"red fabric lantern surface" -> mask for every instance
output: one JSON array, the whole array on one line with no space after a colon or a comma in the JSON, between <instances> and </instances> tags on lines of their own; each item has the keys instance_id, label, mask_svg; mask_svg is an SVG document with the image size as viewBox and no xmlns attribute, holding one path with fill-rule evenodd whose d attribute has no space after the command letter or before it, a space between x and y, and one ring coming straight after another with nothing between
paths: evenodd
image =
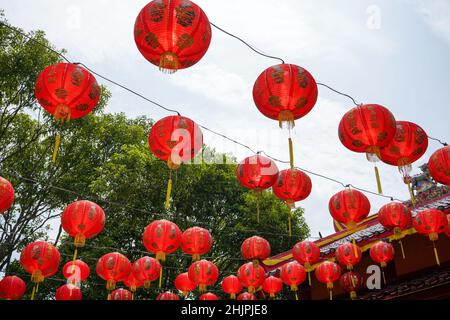
<instances>
[{"instance_id":1,"label":"red fabric lantern surface","mask_svg":"<svg viewBox=\"0 0 450 320\"><path fill-rule=\"evenodd\" d=\"M377 242L371 246L370 251L370 256L373 261L380 264L382 268L386 267L387 263L388 263L393 260L395 256L395 252L393 246L389 243L383 241L379 241Z\"/></svg>"},{"instance_id":2,"label":"red fabric lantern surface","mask_svg":"<svg viewBox=\"0 0 450 320\"><path fill-rule=\"evenodd\" d=\"M259 261L263 261L269 257L271 252L271 248L269 242L265 239L261 237L257 236L252 237L248 238L242 243L241 248L241 254L245 260L251 260L256 265L258 265Z\"/></svg>"},{"instance_id":3,"label":"red fabric lantern surface","mask_svg":"<svg viewBox=\"0 0 450 320\"><path fill-rule=\"evenodd\" d=\"M276 294L277 294L282 290L283 284L282 280L278 278L273 276L269 276L264 280L262 285L263 291L269 294L271 298L274 298Z\"/></svg>"},{"instance_id":4,"label":"red fabric lantern surface","mask_svg":"<svg viewBox=\"0 0 450 320\"><path fill-rule=\"evenodd\" d=\"M271 67L262 72L255 82L253 90L253 97L255 104L261 113L267 117L274 120L278 120L281 127L294 128L294 121L304 116L310 112L316 103L318 96L318 88L315 80L309 72L305 69L296 65L290 64L279 64Z\"/></svg>"},{"instance_id":5,"label":"red fabric lantern surface","mask_svg":"<svg viewBox=\"0 0 450 320\"><path fill-rule=\"evenodd\" d=\"M64 230L72 237L74 237L74 245L77 247L83 247L86 239L89 239L99 234L104 229L106 218L103 209L96 203L86 200L81 200L72 203L66 207L61 217L61 224Z\"/></svg>"},{"instance_id":6,"label":"red fabric lantern surface","mask_svg":"<svg viewBox=\"0 0 450 320\"><path fill-rule=\"evenodd\" d=\"M297 291L299 286L305 281L306 277L306 270L301 264L296 261L292 261L283 265L281 268L281 273L280 275L283 282L291 288L291 291Z\"/></svg>"},{"instance_id":7,"label":"red fabric lantern surface","mask_svg":"<svg viewBox=\"0 0 450 320\"><path fill-rule=\"evenodd\" d=\"M133 300L133 293L125 289L119 288L121 289L117 289L111 292L110 300Z\"/></svg>"},{"instance_id":8,"label":"red fabric lantern surface","mask_svg":"<svg viewBox=\"0 0 450 320\"><path fill-rule=\"evenodd\" d=\"M428 209L417 213L413 221L413 225L417 232L421 234L425 235L429 237L431 241L436 241L439 234L446 231L448 226L447 216L442 211L435 209Z\"/></svg>"},{"instance_id":9,"label":"red fabric lantern surface","mask_svg":"<svg viewBox=\"0 0 450 320\"><path fill-rule=\"evenodd\" d=\"M123 281L127 278L131 271L132 266L128 258L118 252L114 252L103 255L97 262L96 267L96 272L98 276L107 282L107 290L114 290L117 282Z\"/></svg>"},{"instance_id":10,"label":"red fabric lantern surface","mask_svg":"<svg viewBox=\"0 0 450 320\"><path fill-rule=\"evenodd\" d=\"M173 293L169 292L166 292L159 294L156 299L157 300L180 300L179 296Z\"/></svg>"},{"instance_id":11,"label":"red fabric lantern surface","mask_svg":"<svg viewBox=\"0 0 450 320\"><path fill-rule=\"evenodd\" d=\"M391 202L381 207L379 211L378 216L379 221L385 229L389 230L393 230L397 238L402 237L401 232L405 229L411 224L412 214L410 209L405 206L401 203L397 202Z\"/></svg>"},{"instance_id":12,"label":"red fabric lantern surface","mask_svg":"<svg viewBox=\"0 0 450 320\"><path fill-rule=\"evenodd\" d=\"M143 281L144 288L150 288L151 282L157 280L160 275L161 269L161 264L155 259L151 257L145 256L135 261L132 267L132 272L135 277Z\"/></svg>"},{"instance_id":13,"label":"red fabric lantern surface","mask_svg":"<svg viewBox=\"0 0 450 320\"><path fill-rule=\"evenodd\" d=\"M241 292L243 288L239 280L239 278L233 275L232 275L225 277L222 282L222 288L225 293L229 294L231 299L236 299L236 295L240 293Z\"/></svg>"},{"instance_id":14,"label":"red fabric lantern surface","mask_svg":"<svg viewBox=\"0 0 450 320\"><path fill-rule=\"evenodd\" d=\"M447 217L448 224L446 232L446 234L449 238L450 236L450 214L448 214Z\"/></svg>"},{"instance_id":15,"label":"red fabric lantern surface","mask_svg":"<svg viewBox=\"0 0 450 320\"><path fill-rule=\"evenodd\" d=\"M253 300L257 300L256 296L253 294L248 292L244 292L240 294L237 298L238 301Z\"/></svg>"},{"instance_id":16,"label":"red fabric lantern surface","mask_svg":"<svg viewBox=\"0 0 450 320\"><path fill-rule=\"evenodd\" d=\"M55 296L56 300L82 300L82 293L79 287L76 286L71 284L65 284L57 289Z\"/></svg>"},{"instance_id":17,"label":"red fabric lantern surface","mask_svg":"<svg viewBox=\"0 0 450 320\"><path fill-rule=\"evenodd\" d=\"M143 243L147 250L152 252L156 254L156 259L158 260L165 261L166 254L169 254L176 251L179 247L181 243L181 234L180 230L176 224L170 221L162 219L164 220L156 220L149 224L145 229L143 235Z\"/></svg>"},{"instance_id":18,"label":"red fabric lantern surface","mask_svg":"<svg viewBox=\"0 0 450 320\"><path fill-rule=\"evenodd\" d=\"M210 44L211 38L211 28L207 17L201 8L191 1L185 0L154 0L149 3L142 9L137 18L134 29L134 36L137 47L143 56L150 62L168 73L172 73L179 69L187 68L197 63L205 54Z\"/></svg>"},{"instance_id":19,"label":"red fabric lantern surface","mask_svg":"<svg viewBox=\"0 0 450 320\"><path fill-rule=\"evenodd\" d=\"M331 262L327 261L323 261L325 262L320 263L318 267L316 268L315 273L317 280L322 283L326 284L330 292L330 300L332 300L332 295L333 283L338 280L341 274L341 269L338 264Z\"/></svg>"},{"instance_id":20,"label":"red fabric lantern surface","mask_svg":"<svg viewBox=\"0 0 450 320\"><path fill-rule=\"evenodd\" d=\"M21 299L24 294L26 290L26 285L24 281L20 278L16 276L5 276L0 282L0 299L11 300L17 300Z\"/></svg>"},{"instance_id":21,"label":"red fabric lantern surface","mask_svg":"<svg viewBox=\"0 0 450 320\"><path fill-rule=\"evenodd\" d=\"M212 293L205 293L201 295L198 300L219 300L218 296Z\"/></svg>"},{"instance_id":22,"label":"red fabric lantern surface","mask_svg":"<svg viewBox=\"0 0 450 320\"><path fill-rule=\"evenodd\" d=\"M357 298L357 291L359 291L364 285L364 279L359 273L353 272L350 271L343 274L340 278L339 283L341 288L346 292L350 294L350 298L353 300Z\"/></svg>"},{"instance_id":23,"label":"red fabric lantern surface","mask_svg":"<svg viewBox=\"0 0 450 320\"><path fill-rule=\"evenodd\" d=\"M174 169L178 168L181 162L186 162L192 159L200 151L203 146L203 135L199 126L189 118L181 116L168 116L156 122L152 127L150 131L148 140L150 148L153 154L160 159L167 162L169 168Z\"/></svg>"},{"instance_id":24,"label":"red fabric lantern surface","mask_svg":"<svg viewBox=\"0 0 450 320\"><path fill-rule=\"evenodd\" d=\"M125 280L123 280L124 285L125 285L129 288L132 293L136 292L137 289L143 286L143 280L135 276L133 272L130 272L128 276Z\"/></svg>"},{"instance_id":25,"label":"red fabric lantern surface","mask_svg":"<svg viewBox=\"0 0 450 320\"><path fill-rule=\"evenodd\" d=\"M205 254L211 249L213 242L212 237L208 230L198 227L193 227L184 231L182 235L181 242L181 247L184 252L192 255L193 260L196 261L200 259L200 255Z\"/></svg>"},{"instance_id":26,"label":"red fabric lantern surface","mask_svg":"<svg viewBox=\"0 0 450 320\"><path fill-rule=\"evenodd\" d=\"M32 282L37 283L44 281L44 279L53 275L57 273L60 262L60 254L57 248L51 244L43 241L37 241L27 245L21 253L20 259L20 263L23 269L27 272L31 274L31 278Z\"/></svg>"},{"instance_id":27,"label":"red fabric lantern surface","mask_svg":"<svg viewBox=\"0 0 450 320\"><path fill-rule=\"evenodd\" d=\"M336 260L343 266L345 266L348 270L352 270L355 265L361 261L362 255L361 249L356 245L352 243L344 243L340 245L339 245L335 253Z\"/></svg>"},{"instance_id":28,"label":"red fabric lantern surface","mask_svg":"<svg viewBox=\"0 0 450 320\"><path fill-rule=\"evenodd\" d=\"M45 110L54 116L56 120L67 121L71 119L76 119L87 115L98 103L100 96L101 90L94 76L84 68L78 65L70 63L57 63L46 68L39 74L35 86L35 94L38 101Z\"/></svg>"},{"instance_id":29,"label":"red fabric lantern surface","mask_svg":"<svg viewBox=\"0 0 450 320\"><path fill-rule=\"evenodd\" d=\"M428 162L428 167L430 174L435 181L445 185L450 185L450 146L446 146L433 153Z\"/></svg>"},{"instance_id":30,"label":"red fabric lantern surface","mask_svg":"<svg viewBox=\"0 0 450 320\"><path fill-rule=\"evenodd\" d=\"M299 242L294 246L292 252L294 259L304 266L307 271L311 271L312 266L319 261L320 257L320 248L313 242L305 240L306 241Z\"/></svg>"},{"instance_id":31,"label":"red fabric lantern surface","mask_svg":"<svg viewBox=\"0 0 450 320\"><path fill-rule=\"evenodd\" d=\"M80 260L76 260L75 262L71 261L67 262L63 267L62 269L63 275L66 279L70 279L72 284L76 284L84 281L89 277L90 273L90 269L88 265L84 262Z\"/></svg>"},{"instance_id":32,"label":"red fabric lantern surface","mask_svg":"<svg viewBox=\"0 0 450 320\"><path fill-rule=\"evenodd\" d=\"M279 172L278 178L276 182L273 186L273 191L276 196L281 199L285 201L287 205L291 208L295 208L295 202L303 200L307 198L310 194L312 189L312 185L310 177L305 173L300 170L296 169L288 169Z\"/></svg>"},{"instance_id":33,"label":"red fabric lantern surface","mask_svg":"<svg viewBox=\"0 0 450 320\"><path fill-rule=\"evenodd\" d=\"M253 293L263 284L265 277L265 271L263 267L259 265L254 265L251 261L241 266L238 271L238 277L242 285L248 289L248 292Z\"/></svg>"},{"instance_id":34,"label":"red fabric lantern surface","mask_svg":"<svg viewBox=\"0 0 450 320\"><path fill-rule=\"evenodd\" d=\"M188 293L196 289L197 286L195 282L192 281L189 277L187 272L180 274L176 277L174 282L175 286L178 290L182 292L183 296L187 296Z\"/></svg>"},{"instance_id":35,"label":"red fabric lantern surface","mask_svg":"<svg viewBox=\"0 0 450 320\"><path fill-rule=\"evenodd\" d=\"M350 189L346 189L339 192L332 196L329 201L329 209L330 213L334 219L341 223L345 224L349 228L354 228L356 225L367 217L370 211L371 206L369 201L367 197L361 192L356 190Z\"/></svg>"},{"instance_id":36,"label":"red fabric lantern surface","mask_svg":"<svg viewBox=\"0 0 450 320\"><path fill-rule=\"evenodd\" d=\"M215 264L209 261L205 260L201 260L195 262L189 267L188 272L189 279L199 286L199 292L205 292L208 286L214 285L218 278L219 274L218 269Z\"/></svg>"},{"instance_id":37,"label":"red fabric lantern surface","mask_svg":"<svg viewBox=\"0 0 450 320\"><path fill-rule=\"evenodd\" d=\"M12 185L8 180L0 176L0 214L10 209L14 202L15 195L13 186Z\"/></svg>"},{"instance_id":38,"label":"red fabric lantern surface","mask_svg":"<svg viewBox=\"0 0 450 320\"><path fill-rule=\"evenodd\" d=\"M268 158L264 157L260 155L256 155L244 159L238 166L236 170L236 174L237 178L241 185L249 189L259 192L265 189L272 187L276 181L278 177L279 172L275 162Z\"/></svg>"},{"instance_id":39,"label":"red fabric lantern surface","mask_svg":"<svg viewBox=\"0 0 450 320\"><path fill-rule=\"evenodd\" d=\"M425 131L419 125L406 121L396 121L396 132L394 137L388 145L380 149L380 157L383 162L394 166L398 166L404 177L409 177L409 173L411 172L411 164L420 159L426 151L428 147L428 137Z\"/></svg>"}]
</instances>

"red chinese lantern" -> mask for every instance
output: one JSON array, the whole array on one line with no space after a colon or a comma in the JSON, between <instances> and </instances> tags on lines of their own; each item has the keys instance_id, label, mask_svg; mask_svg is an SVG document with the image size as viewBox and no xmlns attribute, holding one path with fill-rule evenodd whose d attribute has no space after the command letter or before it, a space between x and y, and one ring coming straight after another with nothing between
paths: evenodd
<instances>
[{"instance_id":1,"label":"red chinese lantern","mask_svg":"<svg viewBox=\"0 0 450 320\"><path fill-rule=\"evenodd\" d=\"M241 292L243 288L239 280L239 278L233 275L232 275L225 277L222 282L222 288L225 293L229 294L231 299L236 299L236 295Z\"/></svg>"},{"instance_id":2,"label":"red chinese lantern","mask_svg":"<svg viewBox=\"0 0 450 320\"><path fill-rule=\"evenodd\" d=\"M160 159L167 162L168 167L171 169L166 194L166 209L170 208L170 199L172 187L172 170L178 169L182 162L190 161L200 150L203 146L203 135L199 126L189 118L181 116L168 116L156 122L150 130L148 141L151 152Z\"/></svg>"},{"instance_id":3,"label":"red chinese lantern","mask_svg":"<svg viewBox=\"0 0 450 320\"><path fill-rule=\"evenodd\" d=\"M180 300L179 296L173 293L169 292L166 292L159 294L156 299L157 300Z\"/></svg>"},{"instance_id":4,"label":"red chinese lantern","mask_svg":"<svg viewBox=\"0 0 450 320\"><path fill-rule=\"evenodd\" d=\"M9 181L4 178L0 176L0 214L10 209L14 202L15 195L13 186L12 185Z\"/></svg>"},{"instance_id":5,"label":"red chinese lantern","mask_svg":"<svg viewBox=\"0 0 450 320\"><path fill-rule=\"evenodd\" d=\"M346 189L339 192L332 196L329 201L329 209L330 213L334 219L341 223L345 224L349 228L354 228L356 225L367 217L370 211L371 206L369 201L367 197L361 192L356 190L350 189Z\"/></svg>"},{"instance_id":6,"label":"red chinese lantern","mask_svg":"<svg viewBox=\"0 0 450 320\"><path fill-rule=\"evenodd\" d=\"M219 300L218 296L212 293L205 293L201 295L198 300Z\"/></svg>"},{"instance_id":7,"label":"red chinese lantern","mask_svg":"<svg viewBox=\"0 0 450 320\"><path fill-rule=\"evenodd\" d=\"M69 279L71 284L76 285L84 281L89 277L90 273L90 269L88 265L84 262L80 260L76 260L75 262L71 261L66 263L63 267L62 269L63 275L66 279Z\"/></svg>"},{"instance_id":8,"label":"red chinese lantern","mask_svg":"<svg viewBox=\"0 0 450 320\"><path fill-rule=\"evenodd\" d=\"M69 120L81 118L89 113L98 104L101 92L101 89L93 75L84 68L79 65L70 63L59 63L48 66L40 73L36 81L35 88L35 95L40 105L48 112L54 116L55 120L62 123ZM60 142L60 133L56 138L55 147L53 155L53 161L55 161Z\"/></svg>"},{"instance_id":9,"label":"red chinese lantern","mask_svg":"<svg viewBox=\"0 0 450 320\"><path fill-rule=\"evenodd\" d=\"M189 279L199 286L199 291L204 293L207 289L207 286L215 285L213 284L218 280L219 273L218 269L215 264L209 261L205 260L195 261L189 268L188 271L188 275Z\"/></svg>"},{"instance_id":10,"label":"red chinese lantern","mask_svg":"<svg viewBox=\"0 0 450 320\"><path fill-rule=\"evenodd\" d=\"M256 296L253 294L248 292L244 292L240 294L237 298L238 301L253 300L257 300Z\"/></svg>"},{"instance_id":11,"label":"red chinese lantern","mask_svg":"<svg viewBox=\"0 0 450 320\"><path fill-rule=\"evenodd\" d=\"M435 209L428 209L417 213L413 221L413 225L417 232L421 234L425 235L429 237L433 244L436 261L439 266L440 264L437 249L435 245L435 241L437 241L440 233L446 232L448 227L448 221L446 215L442 211Z\"/></svg>"},{"instance_id":12,"label":"red chinese lantern","mask_svg":"<svg viewBox=\"0 0 450 320\"><path fill-rule=\"evenodd\" d=\"M341 269L338 264L334 263L335 262L323 261L325 262L320 263L318 267L316 268L315 273L316 277L318 281L327 285L327 289L329 290L330 294L330 300L332 300L332 295L333 283L338 280L341 274Z\"/></svg>"},{"instance_id":13,"label":"red chinese lantern","mask_svg":"<svg viewBox=\"0 0 450 320\"><path fill-rule=\"evenodd\" d=\"M296 65L283 63L283 64L273 66L262 72L255 82L253 90L253 97L255 104L261 113L267 117L274 120L278 120L280 128L286 127L290 131L295 125L295 120L300 119L311 111L316 103L318 96L318 88L315 80L309 72L303 68ZM293 160L293 149L292 140L289 136L289 145L291 169L294 167Z\"/></svg>"},{"instance_id":14,"label":"red chinese lantern","mask_svg":"<svg viewBox=\"0 0 450 320\"><path fill-rule=\"evenodd\" d=\"M308 274L308 280L310 286L311 284L311 280L310 273L313 269L312 270L312 266L319 261L320 257L320 248L313 242L305 240L306 241L298 242L293 248L292 253L294 259L304 266Z\"/></svg>"},{"instance_id":15,"label":"red chinese lantern","mask_svg":"<svg viewBox=\"0 0 450 320\"><path fill-rule=\"evenodd\" d=\"M72 284L65 284L57 289L55 296L56 300L82 300L82 293L79 287L76 286Z\"/></svg>"},{"instance_id":16,"label":"red chinese lantern","mask_svg":"<svg viewBox=\"0 0 450 320\"><path fill-rule=\"evenodd\" d=\"M401 232L408 227L411 223L412 215L411 210L405 206L401 203L397 202L391 202L381 207L378 214L378 218L381 225L382 224L385 229L394 231L394 238L399 241L403 257L405 260L405 256L402 242L403 241L399 240L405 236Z\"/></svg>"},{"instance_id":17,"label":"red chinese lantern","mask_svg":"<svg viewBox=\"0 0 450 320\"><path fill-rule=\"evenodd\" d=\"M446 146L433 153L433 154L430 158L428 163L428 167L430 174L435 181L445 185L450 185L450 146Z\"/></svg>"},{"instance_id":18,"label":"red chinese lantern","mask_svg":"<svg viewBox=\"0 0 450 320\"><path fill-rule=\"evenodd\" d=\"M382 273L384 282L386 285L386 280L383 269L388 265L386 264L393 260L395 256L395 252L393 246L389 243L383 241L379 241L377 242L371 246L370 251L370 256L373 261L380 264L380 265L382 269Z\"/></svg>"},{"instance_id":19,"label":"red chinese lantern","mask_svg":"<svg viewBox=\"0 0 450 320\"><path fill-rule=\"evenodd\" d=\"M282 280L278 278L273 276L268 276L263 282L262 287L264 292L269 293L270 297L273 298L282 290L283 284Z\"/></svg>"},{"instance_id":20,"label":"red chinese lantern","mask_svg":"<svg viewBox=\"0 0 450 320\"><path fill-rule=\"evenodd\" d=\"M110 300L133 300L133 293L125 289L119 288L121 289L117 289L111 292Z\"/></svg>"},{"instance_id":21,"label":"red chinese lantern","mask_svg":"<svg viewBox=\"0 0 450 320\"><path fill-rule=\"evenodd\" d=\"M57 248L51 244L43 241L37 241L27 245L21 253L20 258L20 264L25 271L31 274L31 281L35 284L32 291L31 300L33 300L35 294L38 290L39 284L44 281L44 279L57 273L60 262L60 254Z\"/></svg>"},{"instance_id":22,"label":"red chinese lantern","mask_svg":"<svg viewBox=\"0 0 450 320\"><path fill-rule=\"evenodd\" d=\"M279 172L278 178L276 182L273 186L273 191L275 195L286 203L288 207L292 209L295 208L295 202L300 201L306 199L310 195L312 187L311 179L308 175L300 170L296 169L288 169ZM291 218L291 214L289 213L288 221L289 229L289 234L292 235Z\"/></svg>"},{"instance_id":23,"label":"red chinese lantern","mask_svg":"<svg viewBox=\"0 0 450 320\"><path fill-rule=\"evenodd\" d=\"M380 149L388 145L394 137L396 130L396 122L394 117L388 109L380 105L374 104L365 104L352 109L345 114L340 122L338 131L340 140L345 147L352 151L360 153L366 153L367 159L375 164L375 169L378 191L381 195L382 191L378 169L375 163L380 159Z\"/></svg>"},{"instance_id":24,"label":"red chinese lantern","mask_svg":"<svg viewBox=\"0 0 450 320\"><path fill-rule=\"evenodd\" d=\"M189 277L187 272L180 274L176 277L174 282L175 286L178 290L182 292L182 293L185 298L188 294L188 293L196 289L197 286L195 282L192 281Z\"/></svg>"},{"instance_id":25,"label":"red chinese lantern","mask_svg":"<svg viewBox=\"0 0 450 320\"><path fill-rule=\"evenodd\" d=\"M26 285L24 281L20 278L16 276L5 276L0 282L0 299L11 300L17 300L21 299L24 294L26 290Z\"/></svg>"},{"instance_id":26,"label":"red chinese lantern","mask_svg":"<svg viewBox=\"0 0 450 320\"><path fill-rule=\"evenodd\" d=\"M134 36L137 47L143 56L150 62L159 67L159 69L168 73L173 73L180 69L185 69L197 63L205 54L209 46L211 39L211 29L208 18L201 8L192 2L187 0L154 0L149 3L142 9L137 18L134 29Z\"/></svg>"},{"instance_id":27,"label":"red chinese lantern","mask_svg":"<svg viewBox=\"0 0 450 320\"><path fill-rule=\"evenodd\" d=\"M162 219L163 220L156 220L149 224L145 229L143 235L143 243L147 250L152 252L156 254L156 260L165 262L166 255L176 251L179 247L181 243L181 234L180 230L176 224L170 221Z\"/></svg>"},{"instance_id":28,"label":"red chinese lantern","mask_svg":"<svg viewBox=\"0 0 450 320\"><path fill-rule=\"evenodd\" d=\"M127 257L117 252L114 252L103 255L97 262L96 267L96 272L99 277L107 281L106 287L108 291L114 290L117 282L123 281L129 276L132 267L130 262ZM107 299L110 300L110 294Z\"/></svg>"},{"instance_id":29,"label":"red chinese lantern","mask_svg":"<svg viewBox=\"0 0 450 320\"><path fill-rule=\"evenodd\" d=\"M448 214L447 217L448 224L446 232L446 234L449 238L450 236L450 214Z\"/></svg>"},{"instance_id":30,"label":"red chinese lantern","mask_svg":"<svg viewBox=\"0 0 450 320\"><path fill-rule=\"evenodd\" d=\"M336 260L343 266L344 266L348 269L347 270L351 271L355 265L361 261L362 255L361 249L356 244L352 243L344 243L340 245L339 245L335 253Z\"/></svg>"},{"instance_id":31,"label":"red chinese lantern","mask_svg":"<svg viewBox=\"0 0 450 320\"><path fill-rule=\"evenodd\" d=\"M72 203L66 207L61 216L61 223L62 227L70 236L74 238L74 242L75 250L73 260L74 262L76 260L78 248L84 247L86 239L92 238L99 234L104 229L106 218L103 209L96 203L86 200L81 200Z\"/></svg>"},{"instance_id":32,"label":"red chinese lantern","mask_svg":"<svg viewBox=\"0 0 450 320\"><path fill-rule=\"evenodd\" d=\"M295 292L296 300L298 300L297 292L300 285L305 281L306 277L306 270L301 264L296 261L292 261L283 265L281 268L281 273L280 275L282 280L286 285L290 286L291 290Z\"/></svg>"},{"instance_id":33,"label":"red chinese lantern","mask_svg":"<svg viewBox=\"0 0 450 320\"><path fill-rule=\"evenodd\" d=\"M359 274L355 272L350 271L343 274L340 278L339 283L341 288L346 292L350 294L350 298L353 300L357 298L357 291L361 289L364 285L364 278Z\"/></svg>"},{"instance_id":34,"label":"red chinese lantern","mask_svg":"<svg viewBox=\"0 0 450 320\"><path fill-rule=\"evenodd\" d=\"M153 281L157 280L160 276L161 268L161 264L155 259L151 257L145 256L135 261L132 267L132 272L134 276L138 279L142 280L144 288L148 289Z\"/></svg>"},{"instance_id":35,"label":"red chinese lantern","mask_svg":"<svg viewBox=\"0 0 450 320\"><path fill-rule=\"evenodd\" d=\"M404 181L408 186L410 194L413 205L415 201L413 192L411 188L410 173L412 169L411 164L420 159L426 151L428 147L428 137L425 131L419 126L413 123L405 121L396 121L396 132L394 137L388 145L380 149L380 157L383 162L398 167L403 176Z\"/></svg>"},{"instance_id":36,"label":"red chinese lantern","mask_svg":"<svg viewBox=\"0 0 450 320\"><path fill-rule=\"evenodd\" d=\"M123 281L124 285L125 285L129 288L133 295L134 297L134 293L138 290L137 289L143 286L143 280L135 276L133 272L130 272L127 278Z\"/></svg>"},{"instance_id":37,"label":"red chinese lantern","mask_svg":"<svg viewBox=\"0 0 450 320\"><path fill-rule=\"evenodd\" d=\"M268 258L271 252L271 248L269 242L265 239L261 237L257 236L252 237L248 238L242 243L241 247L241 251L242 255L245 260L251 260L256 265L258 265L260 260L262 261Z\"/></svg>"},{"instance_id":38,"label":"red chinese lantern","mask_svg":"<svg viewBox=\"0 0 450 320\"><path fill-rule=\"evenodd\" d=\"M213 242L212 237L208 230L198 227L193 227L184 231L182 235L181 242L181 247L184 252L192 255L193 262L200 259L200 255L205 254L211 249Z\"/></svg>"},{"instance_id":39,"label":"red chinese lantern","mask_svg":"<svg viewBox=\"0 0 450 320\"><path fill-rule=\"evenodd\" d=\"M263 284L265 277L265 271L263 267L259 265L255 265L250 262L241 266L238 271L238 277L242 285L248 289L248 292L253 293Z\"/></svg>"}]
</instances>

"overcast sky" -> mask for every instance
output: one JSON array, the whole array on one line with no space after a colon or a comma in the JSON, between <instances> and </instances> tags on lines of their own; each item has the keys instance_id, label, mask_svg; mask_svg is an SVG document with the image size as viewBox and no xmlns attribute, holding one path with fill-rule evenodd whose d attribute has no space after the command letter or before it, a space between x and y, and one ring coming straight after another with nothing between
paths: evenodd
<instances>
[{"instance_id":1,"label":"overcast sky","mask_svg":"<svg viewBox=\"0 0 450 320\"><path fill-rule=\"evenodd\" d=\"M387 0L383 1L347 0L272 1L268 0L196 0L211 21L229 31L237 34L264 52L284 58L287 63L297 64L309 70L316 79L354 96L358 102L382 104L390 109L397 119L419 123L430 135L449 141L448 129L450 92L450 0ZM0 5L10 23L27 31L40 29L45 31L49 40L57 47L67 49L69 60L83 62L94 70L130 87L163 104L177 108L183 114L202 124L242 141L277 158L288 159L287 133L278 128L278 123L261 115L253 104L252 89L254 81L263 70L278 62L257 55L237 41L214 29L210 49L197 65L170 75L162 73L142 57L134 44L133 27L137 14L148 1L98 0L0 0ZM362 154L352 153L341 144L337 135L338 124L344 113L352 107L351 101L319 86L319 100L310 114L298 121L293 135L296 165L371 190L376 190L373 169ZM343 187L312 175L313 189L311 196L299 205L305 208L306 219L314 237L320 231L324 236L334 232L328 209L328 199ZM123 112L132 117L143 115L158 119L169 114L120 89L98 79L100 83L107 85L112 94L107 112ZM381 164L380 169L384 192L401 199L408 199L408 193L396 168ZM250 155L248 151L205 132L205 143L222 152L233 153L239 160ZM373 214L386 200L369 194ZM428 151L418 164L422 164L440 146L431 140ZM288 166L278 165L282 170Z\"/></svg>"}]
</instances>

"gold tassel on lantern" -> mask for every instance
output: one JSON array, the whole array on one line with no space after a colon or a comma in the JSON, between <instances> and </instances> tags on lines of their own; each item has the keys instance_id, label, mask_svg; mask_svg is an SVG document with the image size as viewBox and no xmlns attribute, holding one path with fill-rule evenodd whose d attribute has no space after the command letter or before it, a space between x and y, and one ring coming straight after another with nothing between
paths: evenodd
<instances>
[{"instance_id":1,"label":"gold tassel on lantern","mask_svg":"<svg viewBox=\"0 0 450 320\"><path fill-rule=\"evenodd\" d=\"M382 189L380 176L379 171L377 166L375 164L374 169L376 178L378 193L381 194L383 193Z\"/></svg>"},{"instance_id":2,"label":"gold tassel on lantern","mask_svg":"<svg viewBox=\"0 0 450 320\"><path fill-rule=\"evenodd\" d=\"M378 193L382 195L382 189L380 176L378 168L375 163L378 162L380 158L380 151L378 147L372 147L368 149L366 153L366 157L368 161L374 164L374 168L376 181L377 185Z\"/></svg>"},{"instance_id":3,"label":"gold tassel on lantern","mask_svg":"<svg viewBox=\"0 0 450 320\"><path fill-rule=\"evenodd\" d=\"M429 239L431 240L433 244L433 248L436 261L437 265L440 266L440 261L437 249L435 243L438 239L438 234L434 232L429 235Z\"/></svg>"},{"instance_id":4,"label":"gold tassel on lantern","mask_svg":"<svg viewBox=\"0 0 450 320\"><path fill-rule=\"evenodd\" d=\"M262 189L258 188L256 188L255 187L254 192L256 196L256 200L257 218L257 223L260 223L260 201L262 193Z\"/></svg>"},{"instance_id":5,"label":"gold tassel on lantern","mask_svg":"<svg viewBox=\"0 0 450 320\"><path fill-rule=\"evenodd\" d=\"M159 70L163 72L168 74L172 74L176 72L179 68L179 59L177 55L177 54L167 51L169 52L164 52L160 57Z\"/></svg>"},{"instance_id":6,"label":"gold tassel on lantern","mask_svg":"<svg viewBox=\"0 0 450 320\"><path fill-rule=\"evenodd\" d=\"M59 133L58 132L55 139L54 152L53 150L52 162L55 163L61 140L61 137Z\"/></svg>"},{"instance_id":7,"label":"gold tassel on lantern","mask_svg":"<svg viewBox=\"0 0 450 320\"><path fill-rule=\"evenodd\" d=\"M163 267L161 266L160 270L159 285L159 290L162 286L162 279L163 271Z\"/></svg>"},{"instance_id":8,"label":"gold tassel on lantern","mask_svg":"<svg viewBox=\"0 0 450 320\"><path fill-rule=\"evenodd\" d=\"M333 293L332 295L333 284L332 282L328 282L327 285L327 289L329 290L330 300L333 300Z\"/></svg>"},{"instance_id":9,"label":"gold tassel on lantern","mask_svg":"<svg viewBox=\"0 0 450 320\"><path fill-rule=\"evenodd\" d=\"M414 205L415 203L415 197L411 186L411 182L409 178L406 183L407 185L410 196L411 204Z\"/></svg>"},{"instance_id":10,"label":"gold tassel on lantern","mask_svg":"<svg viewBox=\"0 0 450 320\"><path fill-rule=\"evenodd\" d=\"M173 178L169 177L167 188L166 195L165 208L168 209L170 208L170 202L172 187L172 179Z\"/></svg>"},{"instance_id":11,"label":"gold tassel on lantern","mask_svg":"<svg viewBox=\"0 0 450 320\"><path fill-rule=\"evenodd\" d=\"M292 237L292 224L291 211L289 211L288 216L288 227L289 237Z\"/></svg>"},{"instance_id":12,"label":"gold tassel on lantern","mask_svg":"<svg viewBox=\"0 0 450 320\"><path fill-rule=\"evenodd\" d=\"M288 141L289 143L289 147L290 161L290 165L291 169L294 169L294 160L293 147L293 143L291 138L289 137Z\"/></svg>"}]
</instances>

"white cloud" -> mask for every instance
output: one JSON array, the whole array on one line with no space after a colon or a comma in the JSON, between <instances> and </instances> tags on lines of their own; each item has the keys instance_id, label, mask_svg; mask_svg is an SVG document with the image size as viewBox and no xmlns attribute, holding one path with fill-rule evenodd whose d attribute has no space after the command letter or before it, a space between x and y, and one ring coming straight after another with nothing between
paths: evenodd
<instances>
[{"instance_id":1,"label":"white cloud","mask_svg":"<svg viewBox=\"0 0 450 320\"><path fill-rule=\"evenodd\" d=\"M446 0L414 0L412 3L416 6L418 11L422 18L431 29L437 36L441 38L449 44L450 44L450 2Z\"/></svg>"}]
</instances>

